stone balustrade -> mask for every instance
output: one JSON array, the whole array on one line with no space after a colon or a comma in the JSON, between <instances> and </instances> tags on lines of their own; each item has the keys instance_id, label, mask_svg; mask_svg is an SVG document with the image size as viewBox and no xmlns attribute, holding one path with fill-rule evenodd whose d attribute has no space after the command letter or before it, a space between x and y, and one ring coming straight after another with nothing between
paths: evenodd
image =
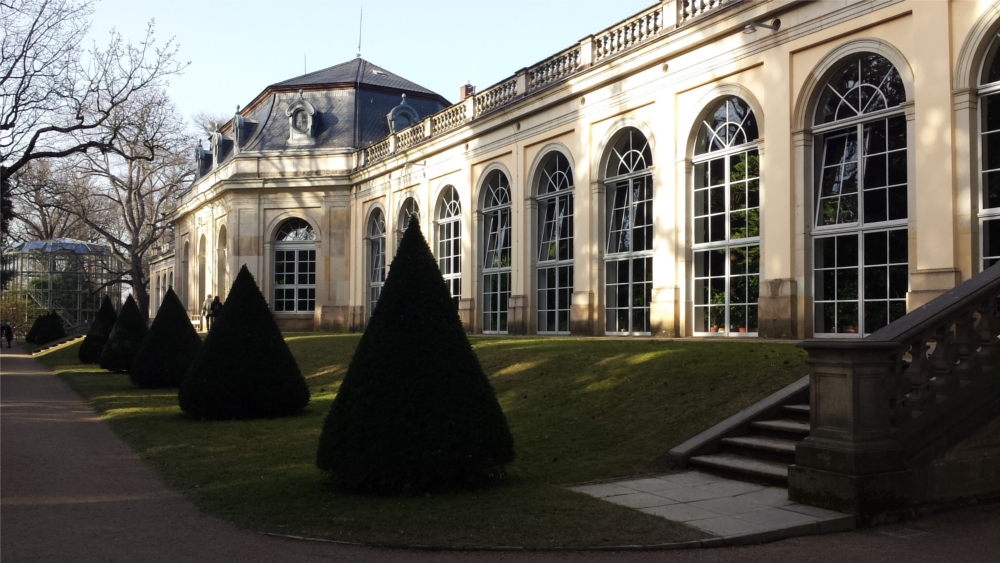
<instances>
[{"instance_id":1,"label":"stone balustrade","mask_svg":"<svg viewBox=\"0 0 1000 563\"><path fill-rule=\"evenodd\" d=\"M578 72L582 64L581 49L578 45L527 69L527 92L532 92Z\"/></svg>"},{"instance_id":2,"label":"stone balustrade","mask_svg":"<svg viewBox=\"0 0 1000 563\"><path fill-rule=\"evenodd\" d=\"M675 28L735 4L742 0L675 0L676 20L673 11L669 11L669 1L661 2L642 12L595 35L587 37L571 47L528 68L476 94L469 99L447 108L429 117L429 126L419 124L396 134L396 141L388 139L361 150L355 158L358 168L363 168L428 139L455 129L468 122L523 99L526 96L582 72L596 64L602 62L659 37Z\"/></svg>"},{"instance_id":3,"label":"stone balustrade","mask_svg":"<svg viewBox=\"0 0 1000 563\"><path fill-rule=\"evenodd\" d=\"M811 435L796 448L796 464L789 471L790 499L852 512L864 518L893 511L920 497L924 489L915 486L911 476L925 470L915 460L933 445L939 450L969 428L971 416L991 416L991 404L1000 398L1000 319L1000 263L860 340L829 339L805 341L799 345L809 352L811 407ZM940 474L947 463L936 459L934 469Z\"/></svg>"},{"instance_id":4,"label":"stone balustrade","mask_svg":"<svg viewBox=\"0 0 1000 563\"><path fill-rule=\"evenodd\" d=\"M593 46L594 52L592 60L596 63L646 42L660 34L664 27L663 14L663 4L658 4L651 9L631 18L612 28L595 36L593 40Z\"/></svg>"},{"instance_id":5,"label":"stone balustrade","mask_svg":"<svg viewBox=\"0 0 1000 563\"><path fill-rule=\"evenodd\" d=\"M739 0L676 0L675 4L677 12L677 25L680 26L741 1Z\"/></svg>"}]
</instances>

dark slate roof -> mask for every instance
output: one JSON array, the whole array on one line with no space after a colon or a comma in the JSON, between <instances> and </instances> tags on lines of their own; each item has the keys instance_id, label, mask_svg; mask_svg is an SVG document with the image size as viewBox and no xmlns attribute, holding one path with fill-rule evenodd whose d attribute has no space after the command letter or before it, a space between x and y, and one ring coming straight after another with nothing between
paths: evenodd
<instances>
[{"instance_id":1,"label":"dark slate roof","mask_svg":"<svg viewBox=\"0 0 1000 563\"><path fill-rule=\"evenodd\" d=\"M419 93L439 98L447 105L451 105L442 97L436 93L360 58L356 59L274 84L270 88L289 88L320 85L345 84L359 84L395 90L403 90L414 93Z\"/></svg>"},{"instance_id":2,"label":"dark slate roof","mask_svg":"<svg viewBox=\"0 0 1000 563\"><path fill-rule=\"evenodd\" d=\"M87 254L110 255L111 252L109 247L102 245L90 243L74 239L64 238L57 238L48 240L21 242L17 243L12 246L13 250L20 252L36 252L45 253L72 252L76 254Z\"/></svg>"}]
</instances>

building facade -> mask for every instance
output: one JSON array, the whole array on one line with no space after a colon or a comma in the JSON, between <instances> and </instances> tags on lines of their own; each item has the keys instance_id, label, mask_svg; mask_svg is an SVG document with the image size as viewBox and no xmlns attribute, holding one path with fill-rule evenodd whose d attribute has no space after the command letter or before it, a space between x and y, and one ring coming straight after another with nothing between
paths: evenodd
<instances>
[{"instance_id":1,"label":"building facade","mask_svg":"<svg viewBox=\"0 0 1000 563\"><path fill-rule=\"evenodd\" d=\"M1000 93L1000 2L912 1L666 0L451 106L443 98L361 59L269 87L212 138L212 151L197 150L198 177L174 212L173 286L193 315L205 293L225 294L235 271L245 263L252 272L285 330L361 330L372 311L407 219L416 213L470 333L771 338L856 338L872 332L1000 259Z\"/></svg>"}]
</instances>

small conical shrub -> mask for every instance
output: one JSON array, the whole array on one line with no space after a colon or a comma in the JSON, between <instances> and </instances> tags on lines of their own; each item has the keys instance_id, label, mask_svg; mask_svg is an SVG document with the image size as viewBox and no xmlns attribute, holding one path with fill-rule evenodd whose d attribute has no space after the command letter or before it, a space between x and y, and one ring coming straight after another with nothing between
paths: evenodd
<instances>
[{"instance_id":1,"label":"small conical shrub","mask_svg":"<svg viewBox=\"0 0 1000 563\"><path fill-rule=\"evenodd\" d=\"M64 326L64 322L61 316L55 310L42 317L42 321L34 337L34 343L40 345L49 343L58 340L67 336Z\"/></svg>"},{"instance_id":2,"label":"small conical shrub","mask_svg":"<svg viewBox=\"0 0 1000 563\"><path fill-rule=\"evenodd\" d=\"M83 341L78 351L78 358L81 363L94 364L99 362L102 353L117 319L117 314L109 297L105 295L101 307L95 317L88 332Z\"/></svg>"},{"instance_id":3,"label":"small conical shrub","mask_svg":"<svg viewBox=\"0 0 1000 563\"><path fill-rule=\"evenodd\" d=\"M27 333L24 338L25 342L31 343L35 343L35 339L37 335L39 328L46 322L46 318L49 313L45 313L36 317Z\"/></svg>"},{"instance_id":4,"label":"small conical shrub","mask_svg":"<svg viewBox=\"0 0 1000 563\"><path fill-rule=\"evenodd\" d=\"M171 288L166 293L135 360L129 371L130 380L137 386L146 388L179 387L201 345L201 339L193 327L183 306Z\"/></svg>"},{"instance_id":5,"label":"small conical shrub","mask_svg":"<svg viewBox=\"0 0 1000 563\"><path fill-rule=\"evenodd\" d=\"M235 280L222 309L179 388L180 409L194 416L210 419L238 419L282 416L297 412L307 405L310 397L308 387L253 277L244 265Z\"/></svg>"},{"instance_id":6,"label":"small conical shrub","mask_svg":"<svg viewBox=\"0 0 1000 563\"><path fill-rule=\"evenodd\" d=\"M133 298L129 295L119 314L100 358L100 365L102 369L121 372L127 372L131 367L146 335L148 328Z\"/></svg>"},{"instance_id":7,"label":"small conical shrub","mask_svg":"<svg viewBox=\"0 0 1000 563\"><path fill-rule=\"evenodd\" d=\"M317 467L330 473L334 484L350 490L380 494L413 494L478 486L505 476L503 466L514 459L513 441L505 416L466 336L452 298L416 221L412 219L405 233L376 306L324 424L317 455Z\"/></svg>"}]
</instances>

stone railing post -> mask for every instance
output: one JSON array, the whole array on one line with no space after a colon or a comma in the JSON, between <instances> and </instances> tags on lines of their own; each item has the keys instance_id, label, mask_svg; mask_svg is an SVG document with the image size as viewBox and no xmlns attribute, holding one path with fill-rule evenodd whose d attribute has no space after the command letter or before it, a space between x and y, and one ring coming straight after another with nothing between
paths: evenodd
<instances>
[{"instance_id":1,"label":"stone railing post","mask_svg":"<svg viewBox=\"0 0 1000 563\"><path fill-rule=\"evenodd\" d=\"M683 2L683 0L662 0L661 4L662 16L662 29L668 32L674 30L678 24L678 17L679 7L676 5Z\"/></svg>"},{"instance_id":2,"label":"stone railing post","mask_svg":"<svg viewBox=\"0 0 1000 563\"><path fill-rule=\"evenodd\" d=\"M476 117L475 110L475 101L476 95L470 95L463 102L466 106L465 117L465 121L470 121Z\"/></svg>"},{"instance_id":3,"label":"stone railing post","mask_svg":"<svg viewBox=\"0 0 1000 563\"><path fill-rule=\"evenodd\" d=\"M901 344L894 342L813 340L798 345L809 352L811 407L811 435L796 447L796 464L789 468L789 498L796 501L855 514L862 521L900 508L905 505L906 489L903 449L892 437L892 390Z\"/></svg>"},{"instance_id":4,"label":"stone railing post","mask_svg":"<svg viewBox=\"0 0 1000 563\"><path fill-rule=\"evenodd\" d=\"M430 139L433 135L432 118L428 116L423 123L424 132L423 139Z\"/></svg>"},{"instance_id":5,"label":"stone railing post","mask_svg":"<svg viewBox=\"0 0 1000 563\"><path fill-rule=\"evenodd\" d=\"M516 80L516 97L524 97L527 93L527 68L523 68L516 72L515 76Z\"/></svg>"},{"instance_id":6,"label":"stone railing post","mask_svg":"<svg viewBox=\"0 0 1000 563\"><path fill-rule=\"evenodd\" d=\"M590 35L579 41L580 55L580 62L581 68L587 68L592 65L594 57L593 56L594 45L593 40L593 35Z\"/></svg>"},{"instance_id":7,"label":"stone railing post","mask_svg":"<svg viewBox=\"0 0 1000 563\"><path fill-rule=\"evenodd\" d=\"M397 135L394 133L392 133L389 138L389 144L388 155L396 153L397 141Z\"/></svg>"}]
</instances>

